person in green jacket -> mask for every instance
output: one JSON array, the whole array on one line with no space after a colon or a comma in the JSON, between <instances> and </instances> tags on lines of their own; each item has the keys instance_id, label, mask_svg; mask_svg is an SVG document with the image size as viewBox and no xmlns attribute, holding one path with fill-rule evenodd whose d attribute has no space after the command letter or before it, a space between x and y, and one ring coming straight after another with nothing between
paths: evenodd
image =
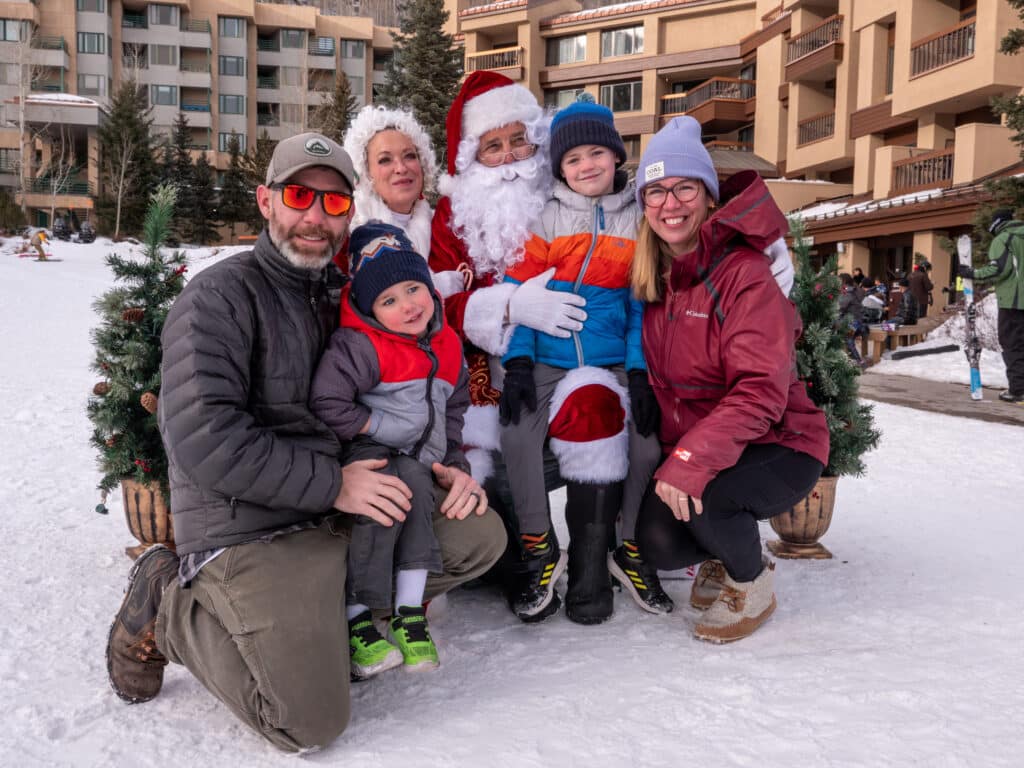
<instances>
[{"instance_id":1,"label":"person in green jacket","mask_svg":"<svg viewBox=\"0 0 1024 768\"><path fill-rule=\"evenodd\" d=\"M1001 209L994 212L989 231L994 237L989 248L989 264L975 269L968 266L959 266L958 273L961 277L983 282L994 281L998 308L998 337L1006 367L1009 388L999 394L999 398L1005 402L1024 403L1024 222L1014 219L1012 209Z\"/></svg>"}]
</instances>

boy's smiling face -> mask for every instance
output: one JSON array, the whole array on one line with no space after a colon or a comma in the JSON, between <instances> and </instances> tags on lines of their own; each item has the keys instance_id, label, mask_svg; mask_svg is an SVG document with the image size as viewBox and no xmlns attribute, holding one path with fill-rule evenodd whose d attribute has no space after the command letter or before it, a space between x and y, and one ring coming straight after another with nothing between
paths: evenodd
<instances>
[{"instance_id":1,"label":"boy's smiling face","mask_svg":"<svg viewBox=\"0 0 1024 768\"><path fill-rule=\"evenodd\" d=\"M567 184L573 191L588 197L597 197L609 194L613 191L617 157L612 150L600 145L579 145L566 152L561 159L560 169Z\"/></svg>"},{"instance_id":2,"label":"boy's smiling face","mask_svg":"<svg viewBox=\"0 0 1024 768\"><path fill-rule=\"evenodd\" d=\"M434 299L430 288L422 282L411 280L396 283L380 293L372 305L373 316L384 328L390 331L419 337L425 333L432 319L434 312Z\"/></svg>"}]
</instances>

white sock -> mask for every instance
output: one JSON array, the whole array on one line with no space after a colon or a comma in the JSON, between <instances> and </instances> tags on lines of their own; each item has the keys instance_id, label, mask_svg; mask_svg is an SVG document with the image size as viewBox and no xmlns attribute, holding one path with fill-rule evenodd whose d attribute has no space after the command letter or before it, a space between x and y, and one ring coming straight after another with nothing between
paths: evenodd
<instances>
[{"instance_id":1,"label":"white sock","mask_svg":"<svg viewBox=\"0 0 1024 768\"><path fill-rule=\"evenodd\" d=\"M402 606L411 607L418 607L422 606L428 572L426 569L416 569L414 570L401 570L397 572L395 583L395 600L396 614L398 608Z\"/></svg>"},{"instance_id":2,"label":"white sock","mask_svg":"<svg viewBox=\"0 0 1024 768\"><path fill-rule=\"evenodd\" d=\"M357 603L347 605L346 610L346 619L351 622L355 618L365 611L369 610L368 606Z\"/></svg>"}]
</instances>

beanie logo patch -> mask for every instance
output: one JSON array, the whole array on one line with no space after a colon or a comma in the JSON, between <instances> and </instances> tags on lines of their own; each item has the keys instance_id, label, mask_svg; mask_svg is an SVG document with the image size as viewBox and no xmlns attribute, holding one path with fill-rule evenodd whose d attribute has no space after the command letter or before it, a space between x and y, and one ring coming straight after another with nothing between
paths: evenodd
<instances>
[{"instance_id":1,"label":"beanie logo patch","mask_svg":"<svg viewBox=\"0 0 1024 768\"><path fill-rule=\"evenodd\" d=\"M396 236L392 234L386 234L369 241L366 245L362 247L358 264L358 269L362 269L363 266L372 261L385 252L393 252L402 250L401 244Z\"/></svg>"},{"instance_id":2,"label":"beanie logo patch","mask_svg":"<svg viewBox=\"0 0 1024 768\"><path fill-rule=\"evenodd\" d=\"M330 155L332 151L330 146L317 137L309 138L305 143L304 149L307 154L319 157L325 157Z\"/></svg>"},{"instance_id":3,"label":"beanie logo patch","mask_svg":"<svg viewBox=\"0 0 1024 768\"><path fill-rule=\"evenodd\" d=\"M649 182L653 180L660 179L665 177L665 166L664 161L658 161L647 166L644 171L645 181Z\"/></svg>"}]
</instances>

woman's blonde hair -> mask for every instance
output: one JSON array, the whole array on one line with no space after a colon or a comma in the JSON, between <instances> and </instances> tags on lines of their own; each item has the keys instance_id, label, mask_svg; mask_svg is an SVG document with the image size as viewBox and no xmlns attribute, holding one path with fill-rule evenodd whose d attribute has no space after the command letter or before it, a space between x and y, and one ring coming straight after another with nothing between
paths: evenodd
<instances>
[{"instance_id":1,"label":"woman's blonde hair","mask_svg":"<svg viewBox=\"0 0 1024 768\"><path fill-rule=\"evenodd\" d=\"M644 215L640 221L631 268L630 279L634 295L638 300L650 303L660 301L664 294L664 281L665 260L662 254L661 240L653 231Z\"/></svg>"}]
</instances>

